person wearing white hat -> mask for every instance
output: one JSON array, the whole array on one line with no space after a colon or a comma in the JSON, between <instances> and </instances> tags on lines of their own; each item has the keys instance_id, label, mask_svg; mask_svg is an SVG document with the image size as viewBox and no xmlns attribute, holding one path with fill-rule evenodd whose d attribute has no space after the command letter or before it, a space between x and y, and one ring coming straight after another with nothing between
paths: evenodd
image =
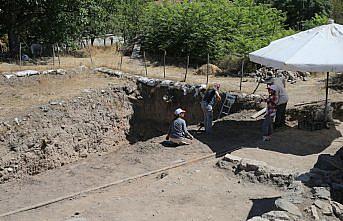
<instances>
[{"instance_id":1,"label":"person wearing white hat","mask_svg":"<svg viewBox=\"0 0 343 221\"><path fill-rule=\"evenodd\" d=\"M174 111L175 118L170 125L169 130L166 139L178 145L189 145L190 143L188 139L192 140L193 138L193 136L188 132L186 124L186 121L183 119L186 111L180 108L179 108Z\"/></svg>"}]
</instances>

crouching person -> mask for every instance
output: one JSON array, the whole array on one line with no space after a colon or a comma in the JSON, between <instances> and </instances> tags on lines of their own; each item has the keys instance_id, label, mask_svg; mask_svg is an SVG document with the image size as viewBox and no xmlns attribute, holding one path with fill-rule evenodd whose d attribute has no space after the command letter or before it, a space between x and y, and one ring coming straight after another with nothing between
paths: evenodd
<instances>
[{"instance_id":1,"label":"crouching person","mask_svg":"<svg viewBox=\"0 0 343 221\"><path fill-rule=\"evenodd\" d=\"M171 124L169 128L168 134L166 138L166 139L171 141L171 142L176 144L179 145L187 145L191 144L191 140L193 139L193 136L188 132L185 120L183 119L185 114L185 111L180 108L179 108L174 111L175 117Z\"/></svg>"}]
</instances>

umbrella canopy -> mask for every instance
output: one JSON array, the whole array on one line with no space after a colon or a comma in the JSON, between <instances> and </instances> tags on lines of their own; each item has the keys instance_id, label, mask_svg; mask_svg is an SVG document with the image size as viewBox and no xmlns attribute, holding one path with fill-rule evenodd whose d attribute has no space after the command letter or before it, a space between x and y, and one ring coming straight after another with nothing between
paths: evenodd
<instances>
[{"instance_id":1,"label":"umbrella canopy","mask_svg":"<svg viewBox=\"0 0 343 221\"><path fill-rule=\"evenodd\" d=\"M343 25L335 24L331 19L330 24L321 26L305 31L271 42L268 46L249 54L250 61L274 68L291 71L316 72L343 72Z\"/></svg>"}]
</instances>

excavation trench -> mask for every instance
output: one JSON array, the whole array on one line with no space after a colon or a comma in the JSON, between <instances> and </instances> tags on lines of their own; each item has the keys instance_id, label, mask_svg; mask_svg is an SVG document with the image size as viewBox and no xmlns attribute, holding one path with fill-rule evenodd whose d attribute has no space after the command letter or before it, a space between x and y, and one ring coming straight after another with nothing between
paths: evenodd
<instances>
[{"instance_id":1,"label":"excavation trench","mask_svg":"<svg viewBox=\"0 0 343 221\"><path fill-rule=\"evenodd\" d=\"M110 86L101 90L83 90L80 96L66 100L52 101L45 105L30 109L27 113L14 119L0 122L0 184L13 179L19 179L28 175L35 175L47 170L56 168L96 154L115 151L126 144L131 144L166 134L169 124L173 117L173 111L179 107L187 110L186 119L189 124L197 124L202 121L203 114L200 107L201 96L200 91L200 85L193 85L165 80L150 79L126 74L108 69L98 69L98 71L114 77L119 77L118 81L124 83L119 86ZM231 109L231 113L236 113L243 110L258 109L262 107L259 101L261 97L257 95L245 95L235 93L236 100ZM218 116L218 112L214 112L214 117Z\"/></svg>"},{"instance_id":2,"label":"excavation trench","mask_svg":"<svg viewBox=\"0 0 343 221\"><path fill-rule=\"evenodd\" d=\"M13 179L19 179L28 175L35 175L47 170L53 169L93 155L117 150L126 144L147 140L166 133L169 124L173 116L173 112L178 106L187 110L186 121L190 124L198 124L202 118L202 112L199 105L201 98L199 91L199 86L184 84L178 82L166 81L126 76L122 86L111 86L103 89L85 90L77 97L71 99L51 101L47 104L32 108L24 114L13 119L4 120L0 125L0 184ZM241 97L237 94L237 101L231 111L235 112L249 108L256 108L253 97Z\"/></svg>"}]
</instances>

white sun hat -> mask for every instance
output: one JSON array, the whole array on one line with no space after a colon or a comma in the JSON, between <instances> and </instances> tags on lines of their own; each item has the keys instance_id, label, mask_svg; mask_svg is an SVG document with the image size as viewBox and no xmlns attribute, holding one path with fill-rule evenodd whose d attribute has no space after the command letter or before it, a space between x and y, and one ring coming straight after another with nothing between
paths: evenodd
<instances>
[{"instance_id":1,"label":"white sun hat","mask_svg":"<svg viewBox=\"0 0 343 221\"><path fill-rule=\"evenodd\" d=\"M174 114L177 115L182 114L180 113L185 113L186 111L180 108L179 108L175 110Z\"/></svg>"}]
</instances>

